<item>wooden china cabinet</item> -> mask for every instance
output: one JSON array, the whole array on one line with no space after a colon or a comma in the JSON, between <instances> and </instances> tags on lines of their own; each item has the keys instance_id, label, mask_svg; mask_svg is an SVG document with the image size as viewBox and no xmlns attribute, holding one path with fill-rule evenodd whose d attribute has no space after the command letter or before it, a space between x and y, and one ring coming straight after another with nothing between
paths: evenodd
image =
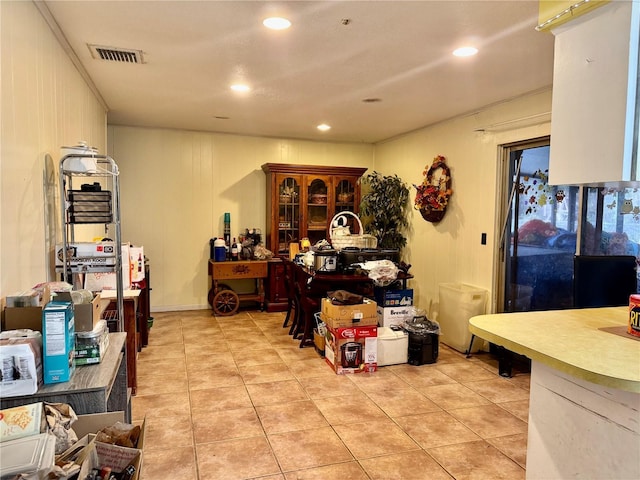
<instances>
[{"instance_id":1,"label":"wooden china cabinet","mask_svg":"<svg viewBox=\"0 0 640 480\"><path fill-rule=\"evenodd\" d=\"M261 166L267 177L266 246L278 257L289 257L289 243L297 243L307 237L312 245L323 239L330 240L330 222L336 213L343 211L358 213L361 193L359 179L368 168L299 165L289 164L268 163ZM269 279L267 283L267 311L285 310L287 305L287 296L284 281L284 265L280 262L270 262ZM354 223L350 218L349 223L352 233L360 233Z\"/></svg>"}]
</instances>

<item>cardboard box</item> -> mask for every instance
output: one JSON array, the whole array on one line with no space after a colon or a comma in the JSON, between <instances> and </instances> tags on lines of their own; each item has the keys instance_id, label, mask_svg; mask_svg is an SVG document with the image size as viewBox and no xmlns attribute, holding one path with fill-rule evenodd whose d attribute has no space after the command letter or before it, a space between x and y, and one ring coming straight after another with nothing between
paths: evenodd
<instances>
[{"instance_id":1,"label":"cardboard box","mask_svg":"<svg viewBox=\"0 0 640 480\"><path fill-rule=\"evenodd\" d=\"M33 289L41 292L40 302L40 306L18 307L14 307L6 306L3 311L2 331L11 330L27 329L40 332L42 331L42 309L44 305L50 301L50 290L47 284L40 284Z\"/></svg>"},{"instance_id":2,"label":"cardboard box","mask_svg":"<svg viewBox=\"0 0 640 480\"><path fill-rule=\"evenodd\" d=\"M325 346L325 358L329 366L338 374L343 374L367 372L373 372L377 370L377 326L361 326L355 327L332 329L327 330Z\"/></svg>"},{"instance_id":3,"label":"cardboard box","mask_svg":"<svg viewBox=\"0 0 640 480\"><path fill-rule=\"evenodd\" d=\"M117 286L117 278L115 272L88 272L85 276L84 288L95 292L105 290L116 290ZM122 276L123 289L126 290L131 288L130 244L124 242L121 246Z\"/></svg>"},{"instance_id":4,"label":"cardboard box","mask_svg":"<svg viewBox=\"0 0 640 480\"><path fill-rule=\"evenodd\" d=\"M70 461L80 458L86 459L81 462L80 474L77 478L85 478L92 468L98 468L106 463L106 456L113 457L119 462L124 461L126 465L134 465L135 471L131 479L138 480L142 464L142 450L144 446L145 422L141 425L141 432L135 449L99 443L95 441L97 432L104 428L120 422L124 423L124 412L120 411L82 415L78 415L77 421L73 423L72 428L80 440L56 458L60 461ZM99 453L105 451L109 452L106 455ZM114 474L118 472L114 468Z\"/></svg>"},{"instance_id":5,"label":"cardboard box","mask_svg":"<svg viewBox=\"0 0 640 480\"><path fill-rule=\"evenodd\" d=\"M42 306L36 307L5 307L4 312L4 319L2 329L4 331L9 330L28 329L40 332L42 331Z\"/></svg>"},{"instance_id":6,"label":"cardboard box","mask_svg":"<svg viewBox=\"0 0 640 480\"><path fill-rule=\"evenodd\" d=\"M379 326L385 327L400 326L406 321L412 321L414 314L414 308L409 306L410 307L377 307L377 317Z\"/></svg>"},{"instance_id":7,"label":"cardboard box","mask_svg":"<svg viewBox=\"0 0 640 480\"><path fill-rule=\"evenodd\" d=\"M317 352L322 356L324 356L325 344L325 336L321 335L318 331L318 330L314 328L313 332L314 342L314 346Z\"/></svg>"},{"instance_id":8,"label":"cardboard box","mask_svg":"<svg viewBox=\"0 0 640 480\"><path fill-rule=\"evenodd\" d=\"M374 287L374 295L378 307L397 307L412 306L414 297L413 289L407 289L391 290L379 287Z\"/></svg>"},{"instance_id":9,"label":"cardboard box","mask_svg":"<svg viewBox=\"0 0 640 480\"><path fill-rule=\"evenodd\" d=\"M100 414L104 418L95 418L89 419L89 425L93 428L93 433L88 434L88 438L89 442L87 446L88 454L85 460L82 464L78 478L86 478L93 468L99 468L104 465L112 466L112 473L118 474L131 465L135 470L131 478L135 480L139 478L142 465L143 450L144 446L145 424L144 420L141 427L141 431L136 448L123 447L99 442L95 441L95 435L99 430L105 427L110 426L121 420L111 421L110 417L112 413ZM109 423L98 426L98 422L102 420ZM78 433L76 427L77 421L72 427ZM121 414L124 412L116 412Z\"/></svg>"},{"instance_id":10,"label":"cardboard box","mask_svg":"<svg viewBox=\"0 0 640 480\"><path fill-rule=\"evenodd\" d=\"M43 379L45 384L65 382L70 379L75 369L74 357L75 347L75 329L73 303L68 302L49 302L42 311L43 364Z\"/></svg>"},{"instance_id":11,"label":"cardboard box","mask_svg":"<svg viewBox=\"0 0 640 480\"><path fill-rule=\"evenodd\" d=\"M73 304L74 312L75 332L90 332L96 327L101 318L102 310L100 299L100 295L98 292L94 297L91 303L83 304ZM56 294L55 299L61 301L72 302L71 292L60 292Z\"/></svg>"},{"instance_id":12,"label":"cardboard box","mask_svg":"<svg viewBox=\"0 0 640 480\"><path fill-rule=\"evenodd\" d=\"M379 327L378 330L377 342L378 366L382 366L398 364L403 364L408 362L408 332L401 330L397 330L387 327Z\"/></svg>"},{"instance_id":13,"label":"cardboard box","mask_svg":"<svg viewBox=\"0 0 640 480\"><path fill-rule=\"evenodd\" d=\"M36 307L41 305L41 292L31 289L26 291L15 293L17 294L6 296L6 306L11 307Z\"/></svg>"},{"instance_id":14,"label":"cardboard box","mask_svg":"<svg viewBox=\"0 0 640 480\"><path fill-rule=\"evenodd\" d=\"M10 397L35 394L43 382L42 345L42 338L40 332L34 332L26 336L8 338L0 340L0 363L2 378L0 385L0 397Z\"/></svg>"},{"instance_id":15,"label":"cardboard box","mask_svg":"<svg viewBox=\"0 0 640 480\"><path fill-rule=\"evenodd\" d=\"M132 283L137 282L142 282L145 278L144 255L144 247L141 246L139 247L131 245L129 250L131 275L130 275Z\"/></svg>"},{"instance_id":16,"label":"cardboard box","mask_svg":"<svg viewBox=\"0 0 640 480\"><path fill-rule=\"evenodd\" d=\"M81 267L87 271L90 271L95 268L115 267L115 242L78 242L68 244L67 253L69 262L72 267ZM63 248L62 244L56 244L56 254L55 263L56 267L62 267L63 257Z\"/></svg>"},{"instance_id":17,"label":"cardboard box","mask_svg":"<svg viewBox=\"0 0 640 480\"><path fill-rule=\"evenodd\" d=\"M378 322L376 311L376 302L366 298L362 304L352 305L336 305L332 304L330 299L324 297L321 304L321 319L331 329L343 328L355 326L375 326Z\"/></svg>"},{"instance_id":18,"label":"cardboard box","mask_svg":"<svg viewBox=\"0 0 640 480\"><path fill-rule=\"evenodd\" d=\"M0 411L0 442L13 440L46 432L46 422L44 412L44 407L42 402L38 402L21 406L9 408Z\"/></svg>"}]
</instances>

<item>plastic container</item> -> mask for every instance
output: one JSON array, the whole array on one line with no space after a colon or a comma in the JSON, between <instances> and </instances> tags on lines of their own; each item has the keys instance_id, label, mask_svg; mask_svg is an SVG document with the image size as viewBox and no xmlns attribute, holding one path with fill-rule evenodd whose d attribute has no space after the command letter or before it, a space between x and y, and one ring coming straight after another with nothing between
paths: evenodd
<instances>
[{"instance_id":1,"label":"plastic container","mask_svg":"<svg viewBox=\"0 0 640 480\"><path fill-rule=\"evenodd\" d=\"M408 344L409 338L408 333L402 330L394 330L388 327L379 327L378 330L377 342L378 366L382 366L407 363L408 359Z\"/></svg>"},{"instance_id":2,"label":"plastic container","mask_svg":"<svg viewBox=\"0 0 640 480\"><path fill-rule=\"evenodd\" d=\"M440 341L462 353L466 353L471 339L471 333L469 329L469 319L475 316L485 314L488 293L486 290L470 285L459 283L444 283L439 285L439 313L437 318L441 328ZM482 342L477 339L469 353L476 352L480 349Z\"/></svg>"},{"instance_id":3,"label":"plastic container","mask_svg":"<svg viewBox=\"0 0 640 480\"><path fill-rule=\"evenodd\" d=\"M94 147L89 147L86 142L79 142L79 144L75 146L65 147L66 146L61 147L61 156L74 155L74 156L67 158L65 162L65 169L77 172L86 172L93 173L97 172L97 161L95 157L98 153L97 149Z\"/></svg>"},{"instance_id":4,"label":"plastic container","mask_svg":"<svg viewBox=\"0 0 640 480\"><path fill-rule=\"evenodd\" d=\"M226 261L226 247L224 239L220 238L214 239L214 261Z\"/></svg>"}]
</instances>

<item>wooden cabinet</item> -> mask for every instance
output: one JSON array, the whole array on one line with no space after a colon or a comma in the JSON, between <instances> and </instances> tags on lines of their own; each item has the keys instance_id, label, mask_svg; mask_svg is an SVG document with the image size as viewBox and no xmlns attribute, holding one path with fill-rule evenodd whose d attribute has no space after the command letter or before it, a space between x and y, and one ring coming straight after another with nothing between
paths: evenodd
<instances>
[{"instance_id":1,"label":"wooden cabinet","mask_svg":"<svg viewBox=\"0 0 640 480\"><path fill-rule=\"evenodd\" d=\"M298 242L307 237L312 245L323 239L330 240L329 230L331 221L337 212L346 211L358 213L361 194L359 179L368 168L319 166L268 163L261 166L267 177L266 244L276 257L289 257L289 243ZM270 262L266 293L266 311L285 311L289 302L284 275L285 271L283 262ZM348 218L352 233L359 233L353 218Z\"/></svg>"},{"instance_id":2,"label":"wooden cabinet","mask_svg":"<svg viewBox=\"0 0 640 480\"><path fill-rule=\"evenodd\" d=\"M59 383L41 386L35 394L0 398L0 408L4 409L37 402L66 403L72 407L75 413L80 415L107 412L124 411L125 422L131 422L131 400L127 386L127 351L125 344L128 339L127 332L109 333L109 345L99 364L85 365L77 368L68 382Z\"/></svg>"},{"instance_id":3,"label":"wooden cabinet","mask_svg":"<svg viewBox=\"0 0 640 480\"><path fill-rule=\"evenodd\" d=\"M265 308L267 312L284 311L288 309L288 294L285 281L285 263L279 258L274 258L268 262L268 279L266 283L265 292L266 297Z\"/></svg>"},{"instance_id":4,"label":"wooden cabinet","mask_svg":"<svg viewBox=\"0 0 640 480\"><path fill-rule=\"evenodd\" d=\"M601 185L640 180L639 164L637 160L640 104L638 94L638 77L640 5L636 2L610 2L554 30L555 44L549 182L554 185L579 184Z\"/></svg>"},{"instance_id":5,"label":"wooden cabinet","mask_svg":"<svg viewBox=\"0 0 640 480\"><path fill-rule=\"evenodd\" d=\"M358 212L360 200L360 185L358 180L367 169L355 167L334 167L267 163L261 167L267 176L267 202L266 241L267 247L278 256L288 256L289 244L308 238L312 245L323 239L329 240L330 223L336 212L345 211ZM352 232L357 233L357 228L352 225Z\"/></svg>"}]
</instances>

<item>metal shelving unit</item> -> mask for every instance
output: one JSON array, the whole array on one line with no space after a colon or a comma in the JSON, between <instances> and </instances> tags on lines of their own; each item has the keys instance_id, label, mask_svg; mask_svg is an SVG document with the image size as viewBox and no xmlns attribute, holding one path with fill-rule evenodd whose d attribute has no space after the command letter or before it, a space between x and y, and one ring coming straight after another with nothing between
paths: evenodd
<instances>
[{"instance_id":1,"label":"metal shelving unit","mask_svg":"<svg viewBox=\"0 0 640 480\"><path fill-rule=\"evenodd\" d=\"M86 273L114 273L116 277L116 296L118 331L124 331L123 283L122 276L122 247L120 213L119 171L116 162L109 156L95 154L66 154L61 158L59 167L61 216L62 222L62 266L56 267L56 271L62 274L62 279L73 284L77 284L74 280L82 279ZM76 226L83 224L104 224L106 233L112 231L115 235L113 242L113 257L105 257L105 260L114 260L102 267L72 264L69 247L75 242Z\"/></svg>"}]
</instances>

